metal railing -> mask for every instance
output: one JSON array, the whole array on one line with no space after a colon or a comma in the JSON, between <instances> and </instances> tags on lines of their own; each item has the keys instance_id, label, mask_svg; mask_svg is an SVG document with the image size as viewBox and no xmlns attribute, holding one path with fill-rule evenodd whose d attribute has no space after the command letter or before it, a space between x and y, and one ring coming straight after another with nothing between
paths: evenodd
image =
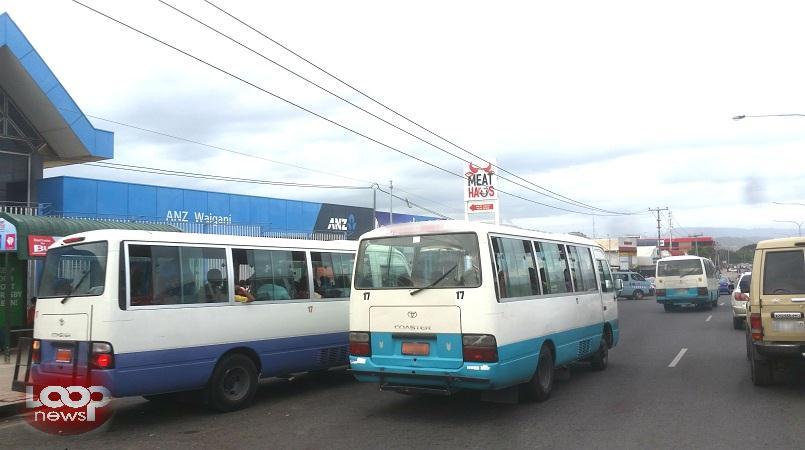
<instances>
[{"instance_id":1,"label":"metal railing","mask_svg":"<svg viewBox=\"0 0 805 450\"><path fill-rule=\"evenodd\" d=\"M21 215L36 216L41 215L45 206L43 204L19 202L0 202L0 212L10 214Z\"/></svg>"}]
</instances>

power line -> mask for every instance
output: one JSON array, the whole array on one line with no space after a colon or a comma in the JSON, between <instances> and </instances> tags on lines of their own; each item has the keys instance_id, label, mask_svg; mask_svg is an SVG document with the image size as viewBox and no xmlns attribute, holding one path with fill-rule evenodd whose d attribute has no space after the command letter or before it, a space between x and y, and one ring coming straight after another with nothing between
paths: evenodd
<instances>
[{"instance_id":1,"label":"power line","mask_svg":"<svg viewBox=\"0 0 805 450\"><path fill-rule=\"evenodd\" d=\"M261 160L276 164L290 167L315 173L337 177L367 184L377 184L376 182L360 179L298 165L232 149L219 146L184 137L139 126L108 118L90 114L81 113L86 116L95 119L115 124L121 126L177 140L217 150L242 156ZM446 208L458 211L458 209L420 195L412 193L404 189L398 188L399 191ZM423 206L419 208L426 210ZM67 110L73 112L77 111Z\"/></svg>"},{"instance_id":2,"label":"power line","mask_svg":"<svg viewBox=\"0 0 805 450\"><path fill-rule=\"evenodd\" d=\"M325 175L371 184L373 182L366 180L358 179L346 176L310 168L269 158L236 150L198 141L193 139L183 137L139 126L126 123L116 120L89 114L84 114L88 117L100 120L122 126L185 142L218 150L247 157L261 160L276 164Z\"/></svg>"},{"instance_id":3,"label":"power line","mask_svg":"<svg viewBox=\"0 0 805 450\"><path fill-rule=\"evenodd\" d=\"M71 0L75 3L122 26L178 52L222 73L240 81L273 97L347 131L362 137L383 147L387 148L445 173L464 179L463 175L456 173L389 145L340 123L287 99L205 60L136 28L124 22L85 4L77 0ZM543 203L501 190L497 190L501 193L539 205L575 214L606 216L622 215L624 214L600 214L577 211Z\"/></svg>"},{"instance_id":4,"label":"power line","mask_svg":"<svg viewBox=\"0 0 805 450\"><path fill-rule=\"evenodd\" d=\"M285 50L376 104L435 137L488 164L491 162L424 126L403 114L379 101L357 88L274 39L264 33L210 0L203 0L208 4L234 20ZM228 39L292 73L350 104L394 127L450 155L469 163L470 161L466 160L387 121L318 85L274 61L255 51L218 30L183 12L161 0L160 1ZM529 190L556 200L576 206L582 206L594 210L619 215L631 215L637 213L626 213L607 210L581 202L544 187L511 172L496 164L492 164L493 167L522 181L532 185L553 195L546 194L527 187L515 182L514 183Z\"/></svg>"},{"instance_id":5,"label":"power line","mask_svg":"<svg viewBox=\"0 0 805 450\"><path fill-rule=\"evenodd\" d=\"M202 173L181 171L166 169L101 161L85 163L87 165L129 171L194 178L228 181L251 184L258 184L305 188L339 189L354 190L368 190L373 188L370 186L336 185L316 184L254 179Z\"/></svg>"},{"instance_id":6,"label":"power line","mask_svg":"<svg viewBox=\"0 0 805 450\"><path fill-rule=\"evenodd\" d=\"M189 13L163 0L157 0L162 4L224 38L297 77L338 99L382 122L450 156L469 164L471 161L462 157L419 136L385 119L342 96L313 81L297 72L259 52L213 26L201 20ZM554 196L541 192L510 179L500 176L499 178L513 183L523 188L560 202L613 214L623 214L618 212L606 210L579 202L564 196ZM534 185L543 190L548 190L520 177L498 166L494 166L502 171L513 175L517 178ZM467 153L477 158L482 158L462 148ZM212 5L222 11L217 5ZM233 16L227 13L231 18Z\"/></svg>"},{"instance_id":7,"label":"power line","mask_svg":"<svg viewBox=\"0 0 805 450\"><path fill-rule=\"evenodd\" d=\"M324 185L253 179L201 173L189 172L135 165L99 161L97 162L86 163L86 165L94 166L109 169L172 176L216 180L252 184L277 185L301 188L349 189L350 190L364 190L375 189L371 186L358 186ZM410 207L415 207L444 219L449 219L449 217L443 214L396 195L391 196L405 202ZM384 193L389 194L389 192L379 188L377 190Z\"/></svg>"}]
</instances>

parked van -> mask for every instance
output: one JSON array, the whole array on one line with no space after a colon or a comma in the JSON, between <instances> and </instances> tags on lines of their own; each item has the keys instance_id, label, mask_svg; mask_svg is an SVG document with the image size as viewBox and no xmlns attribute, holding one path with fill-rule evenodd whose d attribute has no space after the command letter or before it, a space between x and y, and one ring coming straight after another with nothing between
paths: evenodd
<instances>
[{"instance_id":1,"label":"parked van","mask_svg":"<svg viewBox=\"0 0 805 450\"><path fill-rule=\"evenodd\" d=\"M616 279L621 279L623 282L623 288L618 297L625 297L640 300L646 295L654 295L654 289L651 284L651 282L647 280L641 275L635 272L630 272L618 271L613 273L613 277Z\"/></svg>"},{"instance_id":2,"label":"parked van","mask_svg":"<svg viewBox=\"0 0 805 450\"><path fill-rule=\"evenodd\" d=\"M715 267L711 260L702 257L686 255L664 258L657 261L656 270L657 302L663 305L666 312L670 311L675 307L699 307L707 309L718 306L719 290L719 283Z\"/></svg>"},{"instance_id":3,"label":"parked van","mask_svg":"<svg viewBox=\"0 0 805 450\"><path fill-rule=\"evenodd\" d=\"M766 385L773 382L773 373L776 368L795 361L802 361L805 357L805 237L768 240L759 242L755 252L747 313L746 340L752 380L755 385Z\"/></svg>"}]
</instances>

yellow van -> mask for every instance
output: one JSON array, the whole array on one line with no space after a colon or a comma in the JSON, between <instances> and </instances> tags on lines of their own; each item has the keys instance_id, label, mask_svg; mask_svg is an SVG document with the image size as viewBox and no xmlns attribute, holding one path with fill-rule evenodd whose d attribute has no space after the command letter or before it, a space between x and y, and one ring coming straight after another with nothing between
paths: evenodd
<instances>
[{"instance_id":1,"label":"yellow van","mask_svg":"<svg viewBox=\"0 0 805 450\"><path fill-rule=\"evenodd\" d=\"M767 240L759 242L754 255L753 270L747 314L747 356L750 362L752 382L756 385L766 385L772 383L775 370L789 363L805 360L805 237Z\"/></svg>"}]
</instances>

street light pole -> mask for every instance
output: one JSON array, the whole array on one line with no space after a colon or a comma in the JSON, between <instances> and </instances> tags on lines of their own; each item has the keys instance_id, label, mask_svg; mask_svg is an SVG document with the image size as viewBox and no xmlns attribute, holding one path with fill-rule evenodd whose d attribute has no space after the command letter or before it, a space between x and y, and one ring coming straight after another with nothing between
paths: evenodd
<instances>
[{"instance_id":1,"label":"street light pole","mask_svg":"<svg viewBox=\"0 0 805 450\"><path fill-rule=\"evenodd\" d=\"M791 223L796 225L798 229L798 236L802 237L802 226L805 222L801 222L786 220L775 220L775 222L782 223Z\"/></svg>"},{"instance_id":2,"label":"street light pole","mask_svg":"<svg viewBox=\"0 0 805 450\"><path fill-rule=\"evenodd\" d=\"M731 118L736 121L741 120L747 118L756 118L779 117L805 117L805 114L792 113L790 114L776 114L754 115L736 115Z\"/></svg>"},{"instance_id":3,"label":"street light pole","mask_svg":"<svg viewBox=\"0 0 805 450\"><path fill-rule=\"evenodd\" d=\"M803 206L805 206L805 203L789 202L772 202L773 204L782 205Z\"/></svg>"}]
</instances>

